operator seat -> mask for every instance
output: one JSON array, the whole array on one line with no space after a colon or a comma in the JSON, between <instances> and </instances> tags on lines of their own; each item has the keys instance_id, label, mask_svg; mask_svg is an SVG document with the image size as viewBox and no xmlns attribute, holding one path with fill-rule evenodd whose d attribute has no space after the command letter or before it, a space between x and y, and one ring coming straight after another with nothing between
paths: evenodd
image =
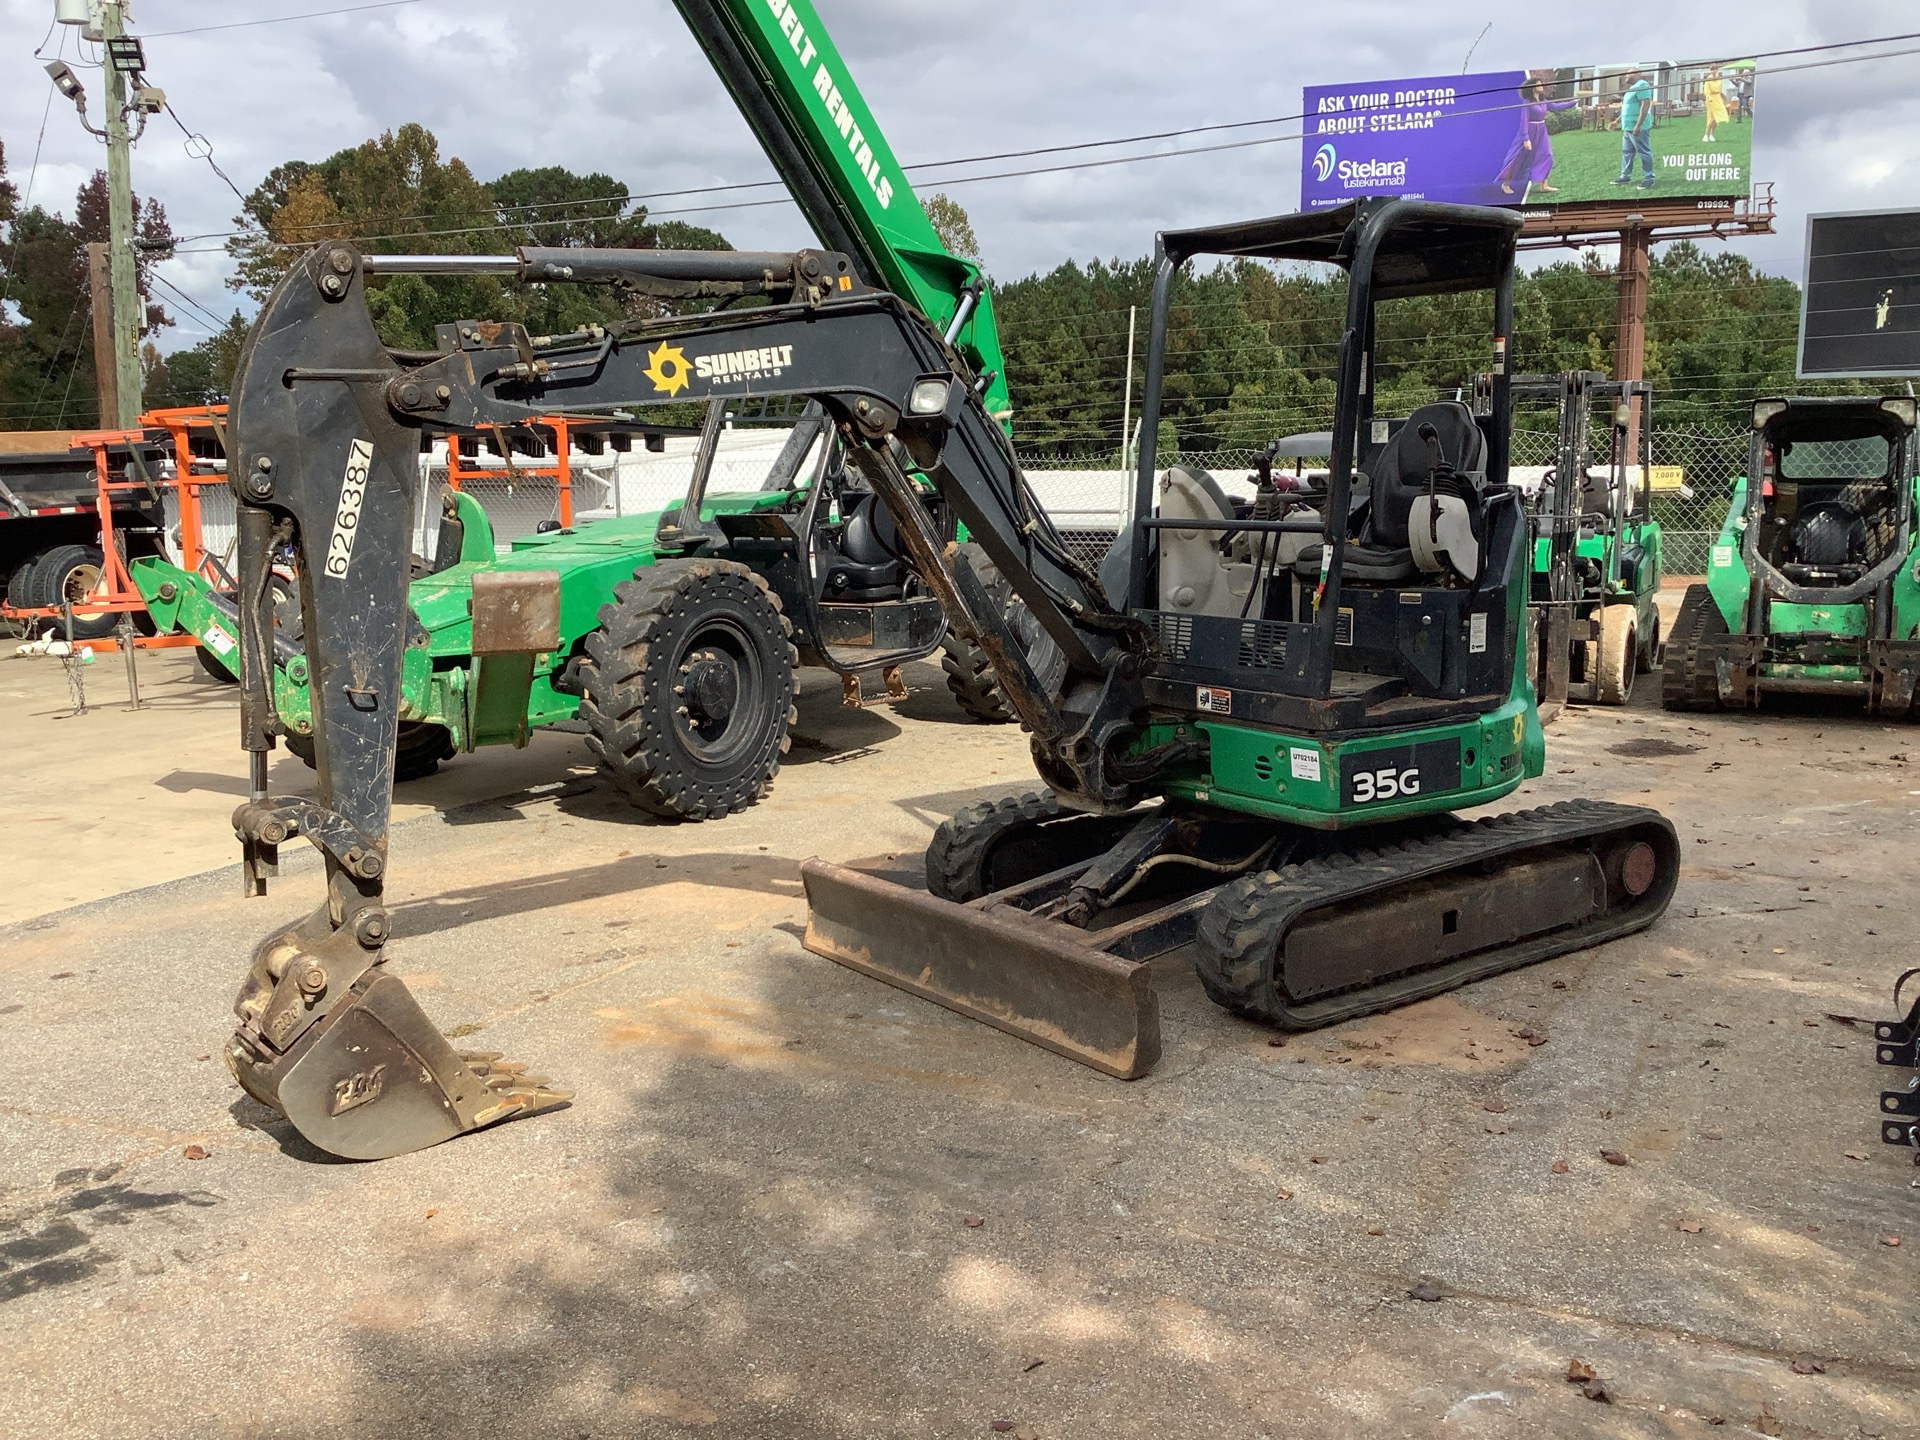
<instances>
[{"instance_id":1,"label":"operator seat","mask_svg":"<svg viewBox=\"0 0 1920 1440\"><path fill-rule=\"evenodd\" d=\"M847 516L838 544L838 554L827 559L824 599L871 601L898 599L902 594L908 568L901 552L902 543L891 515L872 491L849 492Z\"/></svg>"},{"instance_id":2,"label":"operator seat","mask_svg":"<svg viewBox=\"0 0 1920 1440\"><path fill-rule=\"evenodd\" d=\"M1418 408L1391 442L1380 451L1368 469L1370 502L1368 518L1359 540L1350 540L1344 550L1343 580L1380 584L1403 583L1422 573L1439 574L1451 569L1469 582L1477 576L1480 493L1485 484L1486 443L1468 407L1449 400ZM1293 569L1302 580L1317 580L1324 546L1315 544L1302 552ZM1439 458L1458 477L1450 481L1443 467L1431 502L1427 492Z\"/></svg>"}]
</instances>

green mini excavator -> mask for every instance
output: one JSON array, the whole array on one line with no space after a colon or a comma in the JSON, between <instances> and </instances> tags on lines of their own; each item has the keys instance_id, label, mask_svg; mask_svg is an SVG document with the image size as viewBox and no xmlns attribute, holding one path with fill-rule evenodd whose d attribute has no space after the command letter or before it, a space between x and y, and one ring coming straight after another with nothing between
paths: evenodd
<instances>
[{"instance_id":1,"label":"green mini excavator","mask_svg":"<svg viewBox=\"0 0 1920 1440\"><path fill-rule=\"evenodd\" d=\"M261 943L241 993L228 1060L246 1088L325 1150L368 1158L408 1151L567 1098L496 1055L455 1052L386 964L387 821L410 627L405 603L413 469L423 432L474 433L535 414L625 412L670 400L794 394L812 401L948 618L981 648L1026 729L1044 791L975 806L941 825L926 856L928 892L818 861L806 863L810 949L1119 1077L1145 1074L1161 1049L1149 961L1189 945L1208 995L1261 1024L1302 1029L1391 1006L1646 927L1666 908L1678 869L1673 828L1653 810L1583 800L1465 822L1453 813L1499 800L1543 768L1544 743L1523 658L1531 548L1521 499L1507 487L1507 364L1517 218L1511 211L1371 200L1342 208L1161 235L1151 321L1142 453L1128 522L1097 574L1068 548L1036 499L985 399L988 380L912 302L868 284L844 252L525 251L514 257L375 257L333 241L308 254L271 294L240 361L229 481L239 502L243 731L255 779L234 821L256 890L296 834L324 851L328 899L308 920ZM1349 277L1329 468L1319 484L1234 505L1205 471L1155 468L1169 312L1181 267L1204 255L1332 265ZM444 326L435 356L391 352L367 312L365 276L431 264L555 284L614 277L641 293L754 294L768 304L628 323L599 336L536 339L511 322ZM683 652L667 629L639 627L599 664L661 667L710 708L787 645L765 576L805 563L805 527L781 512L721 514L655 568L734 596L741 622L726 641ZM1490 290L1493 406L1483 419L1458 402L1425 405L1399 423L1372 413L1377 311L1400 297ZM269 795L265 761L274 744L270 562L289 548L296 559L320 788L314 800ZM534 568L474 588L473 650L514 674L555 644L558 577ZM952 543L957 519L980 550Z\"/></svg>"}]
</instances>

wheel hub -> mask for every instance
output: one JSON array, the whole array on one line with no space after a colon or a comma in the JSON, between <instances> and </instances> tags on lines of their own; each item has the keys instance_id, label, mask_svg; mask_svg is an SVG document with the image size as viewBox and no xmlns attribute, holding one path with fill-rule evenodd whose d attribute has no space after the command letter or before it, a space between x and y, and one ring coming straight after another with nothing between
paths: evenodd
<instances>
[{"instance_id":1,"label":"wheel hub","mask_svg":"<svg viewBox=\"0 0 1920 1440\"><path fill-rule=\"evenodd\" d=\"M741 686L738 668L730 658L709 648L692 653L682 668L682 690L690 721L696 725L724 725L732 715L738 704Z\"/></svg>"}]
</instances>

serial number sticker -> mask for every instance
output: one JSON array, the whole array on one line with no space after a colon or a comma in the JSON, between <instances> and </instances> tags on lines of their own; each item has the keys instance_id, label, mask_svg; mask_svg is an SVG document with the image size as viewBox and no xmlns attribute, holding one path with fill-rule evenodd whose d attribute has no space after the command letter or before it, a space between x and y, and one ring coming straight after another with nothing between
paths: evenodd
<instances>
[{"instance_id":1,"label":"serial number sticker","mask_svg":"<svg viewBox=\"0 0 1920 1440\"><path fill-rule=\"evenodd\" d=\"M204 643L218 655L224 656L232 652L236 646L236 639L216 623L209 623Z\"/></svg>"},{"instance_id":2,"label":"serial number sticker","mask_svg":"<svg viewBox=\"0 0 1920 1440\"><path fill-rule=\"evenodd\" d=\"M1484 653L1488 647L1488 615L1484 612L1475 612L1469 616L1469 645L1470 653Z\"/></svg>"},{"instance_id":3,"label":"serial number sticker","mask_svg":"<svg viewBox=\"0 0 1920 1440\"><path fill-rule=\"evenodd\" d=\"M1733 547L1729 545L1716 545L1712 547L1711 562L1715 568L1730 568L1733 563Z\"/></svg>"},{"instance_id":4,"label":"serial number sticker","mask_svg":"<svg viewBox=\"0 0 1920 1440\"><path fill-rule=\"evenodd\" d=\"M336 515L336 523L330 539L323 568L326 575L343 580L347 575L374 451L370 441L356 438L350 445Z\"/></svg>"},{"instance_id":5,"label":"serial number sticker","mask_svg":"<svg viewBox=\"0 0 1920 1440\"><path fill-rule=\"evenodd\" d=\"M1291 777L1295 779L1319 782L1322 778L1321 759L1319 750L1308 748L1289 748L1289 765Z\"/></svg>"},{"instance_id":6,"label":"serial number sticker","mask_svg":"<svg viewBox=\"0 0 1920 1440\"><path fill-rule=\"evenodd\" d=\"M1387 420L1374 419L1371 423L1371 442L1376 445L1383 445L1388 442L1390 426Z\"/></svg>"},{"instance_id":7,"label":"serial number sticker","mask_svg":"<svg viewBox=\"0 0 1920 1440\"><path fill-rule=\"evenodd\" d=\"M1199 710L1210 713L1228 715L1232 714L1232 691L1223 688L1206 686L1197 686L1196 691L1196 705Z\"/></svg>"},{"instance_id":8,"label":"serial number sticker","mask_svg":"<svg viewBox=\"0 0 1920 1440\"><path fill-rule=\"evenodd\" d=\"M1461 782L1461 754L1459 742L1451 739L1368 751L1341 757L1341 787L1343 804L1364 805L1458 789Z\"/></svg>"}]
</instances>

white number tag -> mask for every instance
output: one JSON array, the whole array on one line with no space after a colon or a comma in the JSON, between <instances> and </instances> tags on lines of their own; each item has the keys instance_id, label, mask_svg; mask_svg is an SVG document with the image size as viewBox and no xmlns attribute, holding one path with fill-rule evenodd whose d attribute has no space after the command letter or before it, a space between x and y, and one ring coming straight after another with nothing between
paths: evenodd
<instances>
[{"instance_id":1,"label":"white number tag","mask_svg":"<svg viewBox=\"0 0 1920 1440\"><path fill-rule=\"evenodd\" d=\"M336 514L336 521L323 566L324 573L330 577L344 579L348 572L374 449L368 440L356 439L351 442Z\"/></svg>"}]
</instances>

